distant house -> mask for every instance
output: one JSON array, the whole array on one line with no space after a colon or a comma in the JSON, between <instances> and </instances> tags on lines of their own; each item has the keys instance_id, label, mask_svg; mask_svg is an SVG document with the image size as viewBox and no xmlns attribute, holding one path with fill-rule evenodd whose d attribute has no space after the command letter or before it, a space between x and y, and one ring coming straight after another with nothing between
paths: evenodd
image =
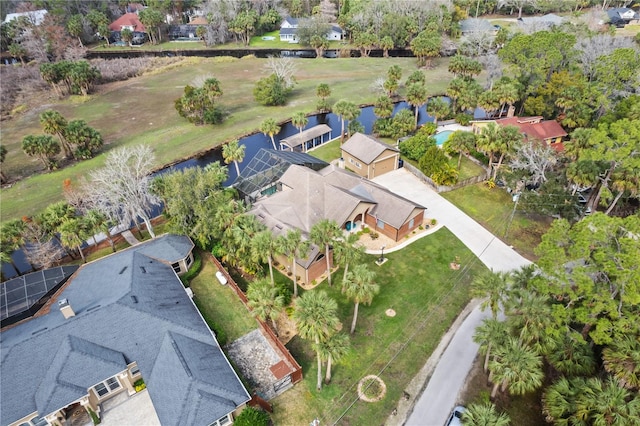
<instances>
[{"instance_id":1,"label":"distant house","mask_svg":"<svg viewBox=\"0 0 640 426\"><path fill-rule=\"evenodd\" d=\"M342 156L346 166L357 174L366 178L371 179L398 168L400 154L398 149L387 144L371 136L360 133L356 133L341 146Z\"/></svg>"},{"instance_id":2,"label":"distant house","mask_svg":"<svg viewBox=\"0 0 640 426\"><path fill-rule=\"evenodd\" d=\"M332 165L326 167L318 171L292 164L279 180L279 190L274 194L255 202L250 212L276 235L283 235L289 230L298 229L307 240L312 226L324 218L335 221L344 232L357 232L365 224L374 230L398 241L422 224L426 208L399 196L368 180ZM306 259L295 259L303 282L309 283L318 278L326 269L324 251L314 245ZM284 258L279 261L285 265L291 263Z\"/></svg>"},{"instance_id":3,"label":"distant house","mask_svg":"<svg viewBox=\"0 0 640 426\"><path fill-rule=\"evenodd\" d=\"M306 167L317 171L329 165L326 162L308 154L299 152L285 151L261 148L239 175L232 186L238 191L240 196L249 204L250 204L263 197L268 196L277 192L279 179L292 164Z\"/></svg>"},{"instance_id":4,"label":"distant house","mask_svg":"<svg viewBox=\"0 0 640 426\"><path fill-rule=\"evenodd\" d=\"M296 18L286 17L281 24L279 33L281 41L286 41L290 43L298 43L297 30L299 26L299 20ZM335 24L331 24L329 32L326 36L326 39L332 41L341 40L343 36L342 28Z\"/></svg>"},{"instance_id":5,"label":"distant house","mask_svg":"<svg viewBox=\"0 0 640 426\"><path fill-rule=\"evenodd\" d=\"M187 41L198 41L200 40L197 35L197 28L208 25L208 22L206 18L202 16L197 16L192 19L188 24L178 25L173 25L169 26L168 31L168 37L170 40Z\"/></svg>"},{"instance_id":6,"label":"distant house","mask_svg":"<svg viewBox=\"0 0 640 426\"><path fill-rule=\"evenodd\" d=\"M285 150L297 152L307 152L316 147L328 142L332 140L331 129L327 124L320 124L288 137L280 140L281 150Z\"/></svg>"},{"instance_id":7,"label":"distant house","mask_svg":"<svg viewBox=\"0 0 640 426\"><path fill-rule=\"evenodd\" d=\"M178 257L183 256L185 247L175 247L176 236L165 236L147 243L143 243L82 266L52 295L48 293L43 307L31 317L0 330L2 360L0 425L50 425L91 424L92 413L100 418L112 400L121 399L134 404L143 401L136 394L136 384L144 380L151 406L144 418L145 424L229 425L250 399L249 394L231 366L213 334L170 265Z\"/></svg>"},{"instance_id":8,"label":"distant house","mask_svg":"<svg viewBox=\"0 0 640 426\"><path fill-rule=\"evenodd\" d=\"M609 18L611 24L619 27L623 27L628 24L640 24L640 15L636 12L629 8L623 7L621 8L614 8L607 10L607 14Z\"/></svg>"},{"instance_id":9,"label":"distant house","mask_svg":"<svg viewBox=\"0 0 640 426\"><path fill-rule=\"evenodd\" d=\"M542 16L522 17L518 19L518 23L534 27L541 30L549 29L555 26L559 26L567 20L560 16L553 14L547 14Z\"/></svg>"},{"instance_id":10,"label":"distant house","mask_svg":"<svg viewBox=\"0 0 640 426\"><path fill-rule=\"evenodd\" d=\"M462 36L468 35L474 33L485 33L496 34L499 29L499 27L492 24L486 19L478 18L468 18L460 21L460 28Z\"/></svg>"},{"instance_id":11,"label":"distant house","mask_svg":"<svg viewBox=\"0 0 640 426\"><path fill-rule=\"evenodd\" d=\"M8 23L19 18L24 17L29 20L32 24L37 26L41 24L44 20L48 12L48 11L44 9L29 11L26 12L12 13L7 14L3 22L4 23Z\"/></svg>"},{"instance_id":12,"label":"distant house","mask_svg":"<svg viewBox=\"0 0 640 426\"><path fill-rule=\"evenodd\" d=\"M108 28L111 32L110 41L121 41L121 31L125 29L132 31L133 37L131 44L141 44L146 41L147 33L146 27L141 22L137 13L131 12L133 13L127 13L111 23Z\"/></svg>"},{"instance_id":13,"label":"distant house","mask_svg":"<svg viewBox=\"0 0 640 426\"><path fill-rule=\"evenodd\" d=\"M534 116L532 117L513 117L491 120L471 121L474 133L478 134L485 127L490 123L495 123L501 126L505 126L510 125L518 127L527 140L536 140L544 143L559 152L564 150L563 140L568 134L556 120L548 120L544 121L542 116Z\"/></svg>"}]
</instances>

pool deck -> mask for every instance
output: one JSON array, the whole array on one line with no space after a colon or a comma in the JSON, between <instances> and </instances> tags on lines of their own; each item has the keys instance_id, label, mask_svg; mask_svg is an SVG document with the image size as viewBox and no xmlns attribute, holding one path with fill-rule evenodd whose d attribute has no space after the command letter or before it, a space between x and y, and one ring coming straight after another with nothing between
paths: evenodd
<instances>
[{"instance_id":1,"label":"pool deck","mask_svg":"<svg viewBox=\"0 0 640 426\"><path fill-rule=\"evenodd\" d=\"M440 133L444 131L456 131L460 130L465 131L472 131L472 127L470 126L463 126L459 124L455 123L453 124L449 124L441 126L438 126L436 130L436 134Z\"/></svg>"}]
</instances>

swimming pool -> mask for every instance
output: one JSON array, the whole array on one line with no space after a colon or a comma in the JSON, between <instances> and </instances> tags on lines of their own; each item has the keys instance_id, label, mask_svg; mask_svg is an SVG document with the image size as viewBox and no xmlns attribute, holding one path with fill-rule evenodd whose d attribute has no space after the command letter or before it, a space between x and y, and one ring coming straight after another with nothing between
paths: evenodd
<instances>
[{"instance_id":1,"label":"swimming pool","mask_svg":"<svg viewBox=\"0 0 640 426\"><path fill-rule=\"evenodd\" d=\"M433 137L435 138L437 147L438 146L442 146L447 139L448 141L449 136L454 132L451 130L445 130L434 135Z\"/></svg>"}]
</instances>

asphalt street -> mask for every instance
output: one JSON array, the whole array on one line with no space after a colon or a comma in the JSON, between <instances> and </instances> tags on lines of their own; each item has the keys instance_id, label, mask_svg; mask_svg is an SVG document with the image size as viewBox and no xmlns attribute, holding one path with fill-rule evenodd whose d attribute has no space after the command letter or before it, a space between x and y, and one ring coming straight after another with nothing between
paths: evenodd
<instances>
[{"instance_id":1,"label":"asphalt street","mask_svg":"<svg viewBox=\"0 0 640 426\"><path fill-rule=\"evenodd\" d=\"M425 217L434 218L445 226L469 248L487 267L496 271L512 271L531 263L483 227L409 172L402 168L375 178L374 181L395 193L427 207ZM480 312L479 308L475 308L462 323L442 355L427 385L411 411L405 424L409 426L440 426L444 425L459 396L478 350L478 345L473 342L472 337L475 329L490 312Z\"/></svg>"}]
</instances>

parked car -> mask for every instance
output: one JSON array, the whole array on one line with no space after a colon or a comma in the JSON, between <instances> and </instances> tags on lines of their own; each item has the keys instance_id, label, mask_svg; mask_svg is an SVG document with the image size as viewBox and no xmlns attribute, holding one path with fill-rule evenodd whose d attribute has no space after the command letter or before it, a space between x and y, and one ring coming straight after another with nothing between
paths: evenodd
<instances>
[{"instance_id":1,"label":"parked car","mask_svg":"<svg viewBox=\"0 0 640 426\"><path fill-rule=\"evenodd\" d=\"M465 407L461 406L456 406L449 417L447 422L444 426L461 426L462 424L461 417L462 419L462 414L466 411Z\"/></svg>"}]
</instances>

